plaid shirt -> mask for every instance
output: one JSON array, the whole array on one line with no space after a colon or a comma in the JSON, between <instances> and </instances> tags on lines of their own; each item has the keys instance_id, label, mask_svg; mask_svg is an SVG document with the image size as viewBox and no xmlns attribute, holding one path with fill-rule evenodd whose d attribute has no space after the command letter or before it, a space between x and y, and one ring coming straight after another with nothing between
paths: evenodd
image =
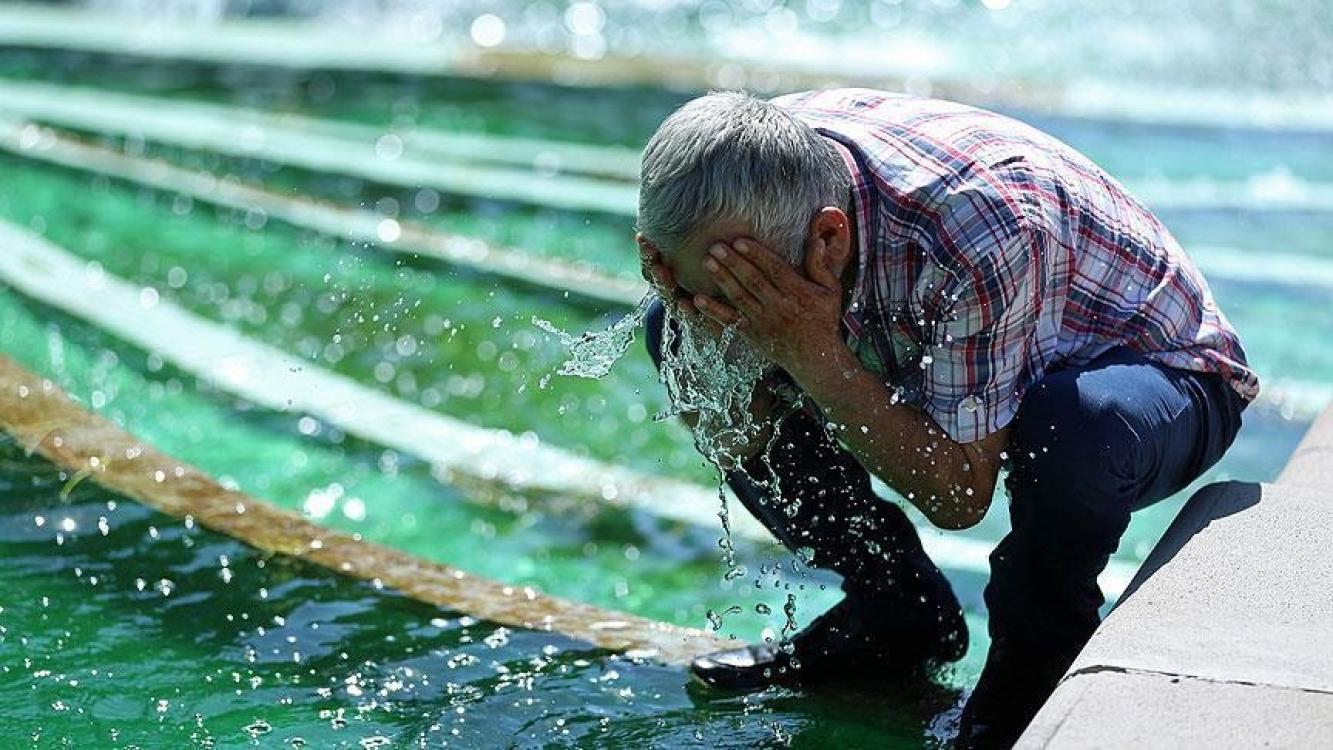
<instances>
[{"instance_id":1,"label":"plaid shirt","mask_svg":"<svg viewBox=\"0 0 1333 750\"><path fill-rule=\"evenodd\" d=\"M1110 176L1067 145L1015 120L964 105L858 89L791 94L774 101L833 141L851 170L861 264L844 319L848 342L863 364L881 376L900 399L926 410L956 442L970 443L1004 427L1013 417L1026 390L1054 367L1085 365L1113 347L1127 346L1168 367L1223 374L1242 396L1252 400L1260 388L1232 327L1217 307L1203 277L1166 228Z\"/></svg>"}]
</instances>

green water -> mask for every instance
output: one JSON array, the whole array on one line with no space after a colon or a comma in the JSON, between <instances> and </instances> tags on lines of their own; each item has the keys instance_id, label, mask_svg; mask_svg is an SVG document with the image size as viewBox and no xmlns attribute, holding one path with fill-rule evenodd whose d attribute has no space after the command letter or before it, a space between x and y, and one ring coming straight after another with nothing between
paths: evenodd
<instances>
[{"instance_id":1,"label":"green water","mask_svg":"<svg viewBox=\"0 0 1333 750\"><path fill-rule=\"evenodd\" d=\"M455 613L441 612L283 558L265 559L237 542L181 524L85 483L62 498L63 475L0 440L0 497L4 497L5 600L0 615L0 664L12 699L34 735L83 744L115 738L120 742L241 742L257 718L276 728L271 739L299 737L318 745L384 736L402 742L422 736L471 748L511 734L527 745L645 740L686 745L698 734L742 737L747 745L803 729L853 739L894 731L909 738L954 698L954 689L917 684L872 700L887 702L881 715L865 718L837 709L857 694L806 700L783 690L744 700L692 695L681 670L629 663L547 635L515 633L497 647L482 643L495 626L462 627ZM738 555L765 571L737 583L721 580L714 532L631 512L597 511L551 514L538 507L503 511L468 503L469 498L432 480L426 466L344 437L302 438L294 416L251 412L219 394L200 393L194 381L107 341L94 329L0 294L0 347L41 371L62 373L63 385L148 440L242 488L296 510L336 479L341 496L321 522L428 558L460 563L479 575L536 585L549 592L686 624L703 625L706 611L743 604L743 613L727 617L724 633L757 640L764 628L781 629L781 616L757 614L760 602L776 613L792 592L802 623L836 600L823 580L790 570L791 560L769 547L737 541ZM349 695L346 680L355 674L361 694ZM558 656L534 658L552 645Z\"/></svg>"},{"instance_id":2,"label":"green water","mask_svg":"<svg viewBox=\"0 0 1333 750\"><path fill-rule=\"evenodd\" d=\"M7 443L0 446L5 504L0 514L0 541L6 554L0 584L7 593L0 617L0 705L7 719L7 745L49 747L234 747L247 745L320 747L489 746L558 746L689 745L704 737L725 737L745 746L761 746L783 735L858 744L887 738L914 744L920 720L948 706L954 694L942 688L906 685L870 696L843 694L812 698L781 691L743 698L710 698L687 691L679 670L629 661L554 635L502 630L280 557L267 558L225 537L190 527L87 484L62 497L62 478ZM871 713L847 711L853 701L870 701Z\"/></svg>"},{"instance_id":3,"label":"green water","mask_svg":"<svg viewBox=\"0 0 1333 750\"><path fill-rule=\"evenodd\" d=\"M182 213L171 195L0 156L15 190L0 197L0 215L21 225L42 225L48 238L132 282L159 289L164 298L389 393L484 426L532 432L543 440L643 470L710 482L683 429L650 419L665 404L650 363L638 346L601 382L555 379L544 389L539 382L563 361L564 352L529 322L534 314L576 331L605 325L616 312L572 305L554 293L509 288L488 278L271 223L250 229L240 213L196 204ZM1300 376L1333 383L1333 355L1306 345L1307 330L1333 330L1333 307L1323 304L1327 291L1233 281L1215 283L1221 304L1244 334L1254 329L1263 335L1246 336L1247 349L1261 372L1289 372L1284 363L1300 362ZM1219 466L1217 472L1234 476L1271 475L1301 429L1293 425L1288 436L1272 443L1262 462ZM540 213L518 210L491 219L512 233L537 232L543 222ZM1002 513L995 513L971 535L996 540L1008 524ZM1145 524L1142 536L1132 531L1129 551L1160 531L1158 524ZM602 248L604 264L626 248Z\"/></svg>"},{"instance_id":4,"label":"green water","mask_svg":"<svg viewBox=\"0 0 1333 750\"><path fill-rule=\"evenodd\" d=\"M939 683L816 696L778 690L748 699L707 697L686 689L683 671L627 661L547 635L516 632L494 647L483 640L496 630L288 560L272 559L84 484L63 498L55 470L6 443L0 446L0 552L10 563L0 575L0 702L19 739L45 746L247 744L253 731L261 744L374 745L376 738L457 746L764 744L791 735L795 745L921 744L924 731L978 671L986 647L980 576L950 569L974 628L969 659ZM478 425L534 434L547 443L656 474L710 482L682 427L651 421L664 402L648 359L636 346L604 381L540 380L564 355L528 322L534 314L572 331L605 326L621 311L268 222L107 179L0 155L0 215L177 304L387 393ZM437 482L421 462L324 429L303 435L298 414L272 413L237 401L98 331L0 288L0 348L149 441L242 489L287 508L313 510L312 498L337 497L322 523L483 575L646 616L703 628L708 610L742 609L727 618L722 632L750 640L782 627L781 602L795 592L802 623L836 600L833 579L798 569L774 546L734 540L748 577L724 582L717 530L669 523L643 512L587 508L555 510L516 500L502 508ZM169 93L380 124L407 118L424 126L637 146L682 95L626 89L590 92L551 86L341 75L330 88L306 75L184 66L170 74L131 62L36 65L48 57L0 53L0 72L140 92ZM273 188L367 207L393 196L407 216L444 228L634 276L629 219L444 197L435 211L417 210L413 192L254 162L161 150L182 164L257 177ZM1052 119L1039 122L1128 179L1156 174L1230 181L1281 168L1310 181L1328 179L1333 147L1324 139L1236 132L1211 133ZM1308 342L1333 333L1328 288L1227 279L1212 284L1260 371L1333 386L1333 356ZM1333 218L1326 214L1179 211L1163 216L1184 242L1333 259ZM1306 426L1257 406L1232 452L1206 477L1272 478ZM1137 515L1119 555L1141 560L1187 493ZM969 536L994 542L1008 526L1001 503Z\"/></svg>"}]
</instances>

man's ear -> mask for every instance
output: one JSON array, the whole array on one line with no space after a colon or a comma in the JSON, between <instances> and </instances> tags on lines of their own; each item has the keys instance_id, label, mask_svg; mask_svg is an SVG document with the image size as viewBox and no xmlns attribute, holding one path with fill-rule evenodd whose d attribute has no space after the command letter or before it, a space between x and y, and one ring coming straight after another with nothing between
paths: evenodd
<instances>
[{"instance_id":1,"label":"man's ear","mask_svg":"<svg viewBox=\"0 0 1333 750\"><path fill-rule=\"evenodd\" d=\"M838 208L829 206L819 210L812 221L807 242L807 254L809 255L822 248L819 254L828 273L835 279L839 279L852 259L853 247L851 232L851 223L845 212Z\"/></svg>"}]
</instances>

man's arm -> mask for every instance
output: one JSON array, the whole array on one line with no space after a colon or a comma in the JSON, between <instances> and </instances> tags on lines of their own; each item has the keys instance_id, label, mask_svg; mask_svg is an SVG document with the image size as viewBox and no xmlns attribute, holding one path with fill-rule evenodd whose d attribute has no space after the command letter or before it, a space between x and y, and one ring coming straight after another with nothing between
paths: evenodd
<instances>
[{"instance_id":1,"label":"man's arm","mask_svg":"<svg viewBox=\"0 0 1333 750\"><path fill-rule=\"evenodd\" d=\"M979 522L988 508L996 483L1007 431L1002 430L970 445L957 443L927 414L895 400L887 387L861 365L841 337L842 285L828 263L830 248L824 237L815 237L807 249L805 276L754 241L742 240L714 247L703 264L725 293L728 304L703 296L693 299L696 309L723 325L736 325L740 334L791 375L794 381L823 411L862 464L914 504L937 526L963 529Z\"/></svg>"},{"instance_id":2,"label":"man's arm","mask_svg":"<svg viewBox=\"0 0 1333 750\"><path fill-rule=\"evenodd\" d=\"M866 469L872 472L909 500L937 527L952 529L968 528L979 522L988 510L997 480L1001 454L1007 441L1007 427L974 443L958 444L924 411L896 402L888 388L860 364L844 343L826 357L819 357L799 375L792 375L804 392L817 403L831 423L837 425L842 439Z\"/></svg>"}]
</instances>

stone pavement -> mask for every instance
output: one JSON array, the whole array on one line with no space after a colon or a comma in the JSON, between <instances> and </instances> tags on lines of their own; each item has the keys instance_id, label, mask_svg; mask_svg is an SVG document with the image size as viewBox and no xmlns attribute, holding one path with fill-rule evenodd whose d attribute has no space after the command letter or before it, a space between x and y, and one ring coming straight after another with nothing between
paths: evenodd
<instances>
[{"instance_id":1,"label":"stone pavement","mask_svg":"<svg viewBox=\"0 0 1333 750\"><path fill-rule=\"evenodd\" d=\"M1016 746L1025 749L1137 748L1333 747L1333 517L1333 407L1316 421L1275 484L1221 482L1203 488L1187 502L1118 603Z\"/></svg>"}]
</instances>

